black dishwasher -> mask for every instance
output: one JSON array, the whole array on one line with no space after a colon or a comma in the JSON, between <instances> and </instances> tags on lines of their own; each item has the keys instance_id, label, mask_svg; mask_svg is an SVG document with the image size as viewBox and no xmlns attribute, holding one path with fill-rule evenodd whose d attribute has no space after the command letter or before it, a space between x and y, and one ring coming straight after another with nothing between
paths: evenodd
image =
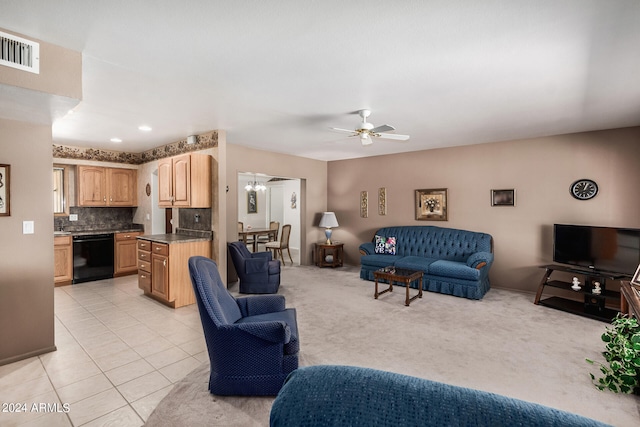
<instances>
[{"instance_id":1,"label":"black dishwasher","mask_svg":"<svg viewBox=\"0 0 640 427\"><path fill-rule=\"evenodd\" d=\"M73 236L73 284L109 278L113 278L114 268L114 234L93 234L91 235L85 235Z\"/></svg>"}]
</instances>

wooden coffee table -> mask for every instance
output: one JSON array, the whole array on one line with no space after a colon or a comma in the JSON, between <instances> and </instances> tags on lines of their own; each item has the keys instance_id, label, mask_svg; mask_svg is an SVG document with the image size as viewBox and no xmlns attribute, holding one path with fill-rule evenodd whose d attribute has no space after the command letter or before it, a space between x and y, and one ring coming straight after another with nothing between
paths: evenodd
<instances>
[{"instance_id":1,"label":"wooden coffee table","mask_svg":"<svg viewBox=\"0 0 640 427\"><path fill-rule=\"evenodd\" d=\"M422 298L423 291L422 286L423 271L418 271L406 269L398 268L390 266L374 271L375 289L374 298L377 299L379 295L393 291L393 282L404 283L406 290L405 306L409 306L411 301L417 298ZM410 298L409 293L409 284L417 280L418 282L418 294ZM379 292L378 289L378 280L386 280L390 283L388 288Z\"/></svg>"}]
</instances>

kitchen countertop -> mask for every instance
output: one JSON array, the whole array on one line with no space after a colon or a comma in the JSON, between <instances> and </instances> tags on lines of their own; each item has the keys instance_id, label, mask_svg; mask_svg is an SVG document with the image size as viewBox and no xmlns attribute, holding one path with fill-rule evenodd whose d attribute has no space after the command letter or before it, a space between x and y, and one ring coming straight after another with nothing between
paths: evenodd
<instances>
[{"instance_id":1,"label":"kitchen countertop","mask_svg":"<svg viewBox=\"0 0 640 427\"><path fill-rule=\"evenodd\" d=\"M170 244L173 243L185 243L189 242L210 241L212 240L211 237L201 237L184 234L158 234L156 235L146 235L138 236L137 239L153 241L153 242Z\"/></svg>"},{"instance_id":2,"label":"kitchen countertop","mask_svg":"<svg viewBox=\"0 0 640 427\"><path fill-rule=\"evenodd\" d=\"M106 234L126 232L143 232L143 229L123 228L117 228L113 229L98 229L94 230L72 231L54 231L54 236L63 236L67 235L78 236L92 235L101 234Z\"/></svg>"}]
</instances>

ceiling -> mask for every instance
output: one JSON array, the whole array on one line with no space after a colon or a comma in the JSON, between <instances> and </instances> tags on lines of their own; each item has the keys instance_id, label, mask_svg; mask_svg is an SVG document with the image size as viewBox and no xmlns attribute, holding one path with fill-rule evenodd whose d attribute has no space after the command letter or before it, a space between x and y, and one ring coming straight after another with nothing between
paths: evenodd
<instances>
[{"instance_id":1,"label":"ceiling","mask_svg":"<svg viewBox=\"0 0 640 427\"><path fill-rule=\"evenodd\" d=\"M83 53L83 99L73 112L53 122L53 142L66 145L138 152L214 129L226 129L228 143L323 160L332 160L640 125L640 3L636 0L484 0L311 1L289 0L249 1L189 0L103 1L2 0L1 28ZM331 131L329 127L354 128L361 121L355 111L365 108L372 110L369 121L375 125L388 124L412 138L406 142L379 140L364 148L357 139ZM140 132L138 125L152 126L152 132ZM122 143L109 142L114 136L123 139Z\"/></svg>"}]
</instances>

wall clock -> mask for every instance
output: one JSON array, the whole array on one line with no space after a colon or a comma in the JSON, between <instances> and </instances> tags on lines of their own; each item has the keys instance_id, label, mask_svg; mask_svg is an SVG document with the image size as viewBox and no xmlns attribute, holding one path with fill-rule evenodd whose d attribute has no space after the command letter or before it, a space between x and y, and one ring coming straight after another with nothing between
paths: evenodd
<instances>
[{"instance_id":1,"label":"wall clock","mask_svg":"<svg viewBox=\"0 0 640 427\"><path fill-rule=\"evenodd\" d=\"M598 191L598 187L595 181L588 179L580 179L571 184L570 188L570 192L573 197L579 200L587 200L591 199L597 195Z\"/></svg>"}]
</instances>

